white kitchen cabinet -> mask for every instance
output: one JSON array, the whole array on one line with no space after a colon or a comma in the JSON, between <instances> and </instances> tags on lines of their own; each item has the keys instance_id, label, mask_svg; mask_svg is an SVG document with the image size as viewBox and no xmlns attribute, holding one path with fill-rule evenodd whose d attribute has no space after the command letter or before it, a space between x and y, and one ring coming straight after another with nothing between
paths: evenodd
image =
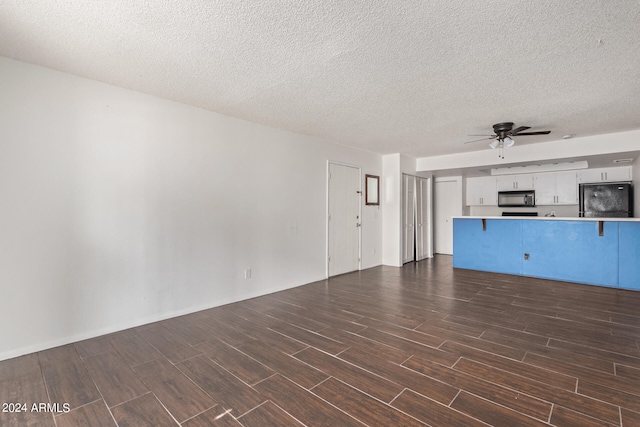
<instances>
[{"instance_id":1,"label":"white kitchen cabinet","mask_svg":"<svg viewBox=\"0 0 640 427\"><path fill-rule=\"evenodd\" d=\"M556 174L556 204L563 205L567 205L578 204L578 197L577 172L560 172Z\"/></svg>"},{"instance_id":2,"label":"white kitchen cabinet","mask_svg":"<svg viewBox=\"0 0 640 427\"><path fill-rule=\"evenodd\" d=\"M535 201L536 205L551 205L555 204L556 196L556 173L542 173L536 175L534 179Z\"/></svg>"},{"instance_id":3,"label":"white kitchen cabinet","mask_svg":"<svg viewBox=\"0 0 640 427\"><path fill-rule=\"evenodd\" d=\"M533 175L529 174L521 174L517 175L506 175L498 177L497 182L497 191L502 191L530 190L533 189Z\"/></svg>"},{"instance_id":4,"label":"white kitchen cabinet","mask_svg":"<svg viewBox=\"0 0 640 427\"><path fill-rule=\"evenodd\" d=\"M631 181L631 166L621 166L623 167L600 168L583 170L578 173L578 182L581 183L616 182L623 181Z\"/></svg>"},{"instance_id":5,"label":"white kitchen cabinet","mask_svg":"<svg viewBox=\"0 0 640 427\"><path fill-rule=\"evenodd\" d=\"M466 183L467 186L466 191L466 206L477 206L481 205L490 206L497 206L497 200L496 177L475 177L473 178L467 178Z\"/></svg>"},{"instance_id":6,"label":"white kitchen cabinet","mask_svg":"<svg viewBox=\"0 0 640 427\"><path fill-rule=\"evenodd\" d=\"M578 204L578 199L577 176L576 172L560 172L556 173L546 173L536 174L534 178L534 187L536 194L536 205L571 205Z\"/></svg>"}]
</instances>

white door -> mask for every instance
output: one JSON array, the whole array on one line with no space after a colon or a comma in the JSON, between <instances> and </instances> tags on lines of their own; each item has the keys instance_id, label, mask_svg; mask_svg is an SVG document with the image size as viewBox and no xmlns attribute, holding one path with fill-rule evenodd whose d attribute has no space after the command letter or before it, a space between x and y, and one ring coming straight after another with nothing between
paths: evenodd
<instances>
[{"instance_id":1,"label":"white door","mask_svg":"<svg viewBox=\"0 0 640 427\"><path fill-rule=\"evenodd\" d=\"M413 176L403 174L403 197L402 201L403 229L403 263L414 261L415 257L414 251L415 237L415 177Z\"/></svg>"},{"instance_id":2,"label":"white door","mask_svg":"<svg viewBox=\"0 0 640 427\"><path fill-rule=\"evenodd\" d=\"M360 216L361 197L360 182L360 168L329 163L328 192L328 275L332 276L358 270L360 266L360 227L361 223Z\"/></svg>"},{"instance_id":3,"label":"white door","mask_svg":"<svg viewBox=\"0 0 640 427\"><path fill-rule=\"evenodd\" d=\"M432 223L433 219L432 210L432 178L426 178L416 177L416 219L415 223L416 227L415 239L416 243L416 260L419 261L423 259L433 257L433 252Z\"/></svg>"},{"instance_id":4,"label":"white door","mask_svg":"<svg viewBox=\"0 0 640 427\"><path fill-rule=\"evenodd\" d=\"M453 231L452 216L459 215L458 208L458 202L456 199L458 182L454 181L435 181L435 188L434 217L434 232L435 236L434 247L435 253L453 255Z\"/></svg>"}]
</instances>

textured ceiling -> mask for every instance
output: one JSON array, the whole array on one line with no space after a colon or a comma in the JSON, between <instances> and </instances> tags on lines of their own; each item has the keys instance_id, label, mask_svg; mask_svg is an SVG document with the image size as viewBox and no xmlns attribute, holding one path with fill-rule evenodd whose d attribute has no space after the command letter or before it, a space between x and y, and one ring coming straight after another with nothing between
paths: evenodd
<instances>
[{"instance_id":1,"label":"textured ceiling","mask_svg":"<svg viewBox=\"0 0 640 427\"><path fill-rule=\"evenodd\" d=\"M490 1L306 0L166 0L162 1L0 0L0 55L147 93L270 126L319 137L382 154L399 152L418 157L488 149L485 143L462 144L473 134L492 134L492 124L504 121L531 126L532 130L552 130L551 136L518 137L518 144L557 140L564 134L588 135L640 129L640 0L494 0Z\"/></svg>"}]
</instances>

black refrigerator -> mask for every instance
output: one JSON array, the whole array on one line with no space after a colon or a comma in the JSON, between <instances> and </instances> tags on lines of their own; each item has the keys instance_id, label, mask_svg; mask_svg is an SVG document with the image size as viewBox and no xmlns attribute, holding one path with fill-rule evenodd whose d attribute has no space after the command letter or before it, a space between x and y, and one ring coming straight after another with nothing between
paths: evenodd
<instances>
[{"instance_id":1,"label":"black refrigerator","mask_svg":"<svg viewBox=\"0 0 640 427\"><path fill-rule=\"evenodd\" d=\"M580 184L579 189L579 198L580 204L579 217L633 217L633 192L631 183L609 183L603 184L594 183L592 184Z\"/></svg>"}]
</instances>

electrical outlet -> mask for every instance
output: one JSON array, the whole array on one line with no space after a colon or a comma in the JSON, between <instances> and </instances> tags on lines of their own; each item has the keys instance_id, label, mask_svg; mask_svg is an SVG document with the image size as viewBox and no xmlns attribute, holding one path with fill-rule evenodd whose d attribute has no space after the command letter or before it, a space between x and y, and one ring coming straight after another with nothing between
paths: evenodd
<instances>
[{"instance_id":1,"label":"electrical outlet","mask_svg":"<svg viewBox=\"0 0 640 427\"><path fill-rule=\"evenodd\" d=\"M251 279L252 275L252 270L249 268L244 270L244 279Z\"/></svg>"}]
</instances>

